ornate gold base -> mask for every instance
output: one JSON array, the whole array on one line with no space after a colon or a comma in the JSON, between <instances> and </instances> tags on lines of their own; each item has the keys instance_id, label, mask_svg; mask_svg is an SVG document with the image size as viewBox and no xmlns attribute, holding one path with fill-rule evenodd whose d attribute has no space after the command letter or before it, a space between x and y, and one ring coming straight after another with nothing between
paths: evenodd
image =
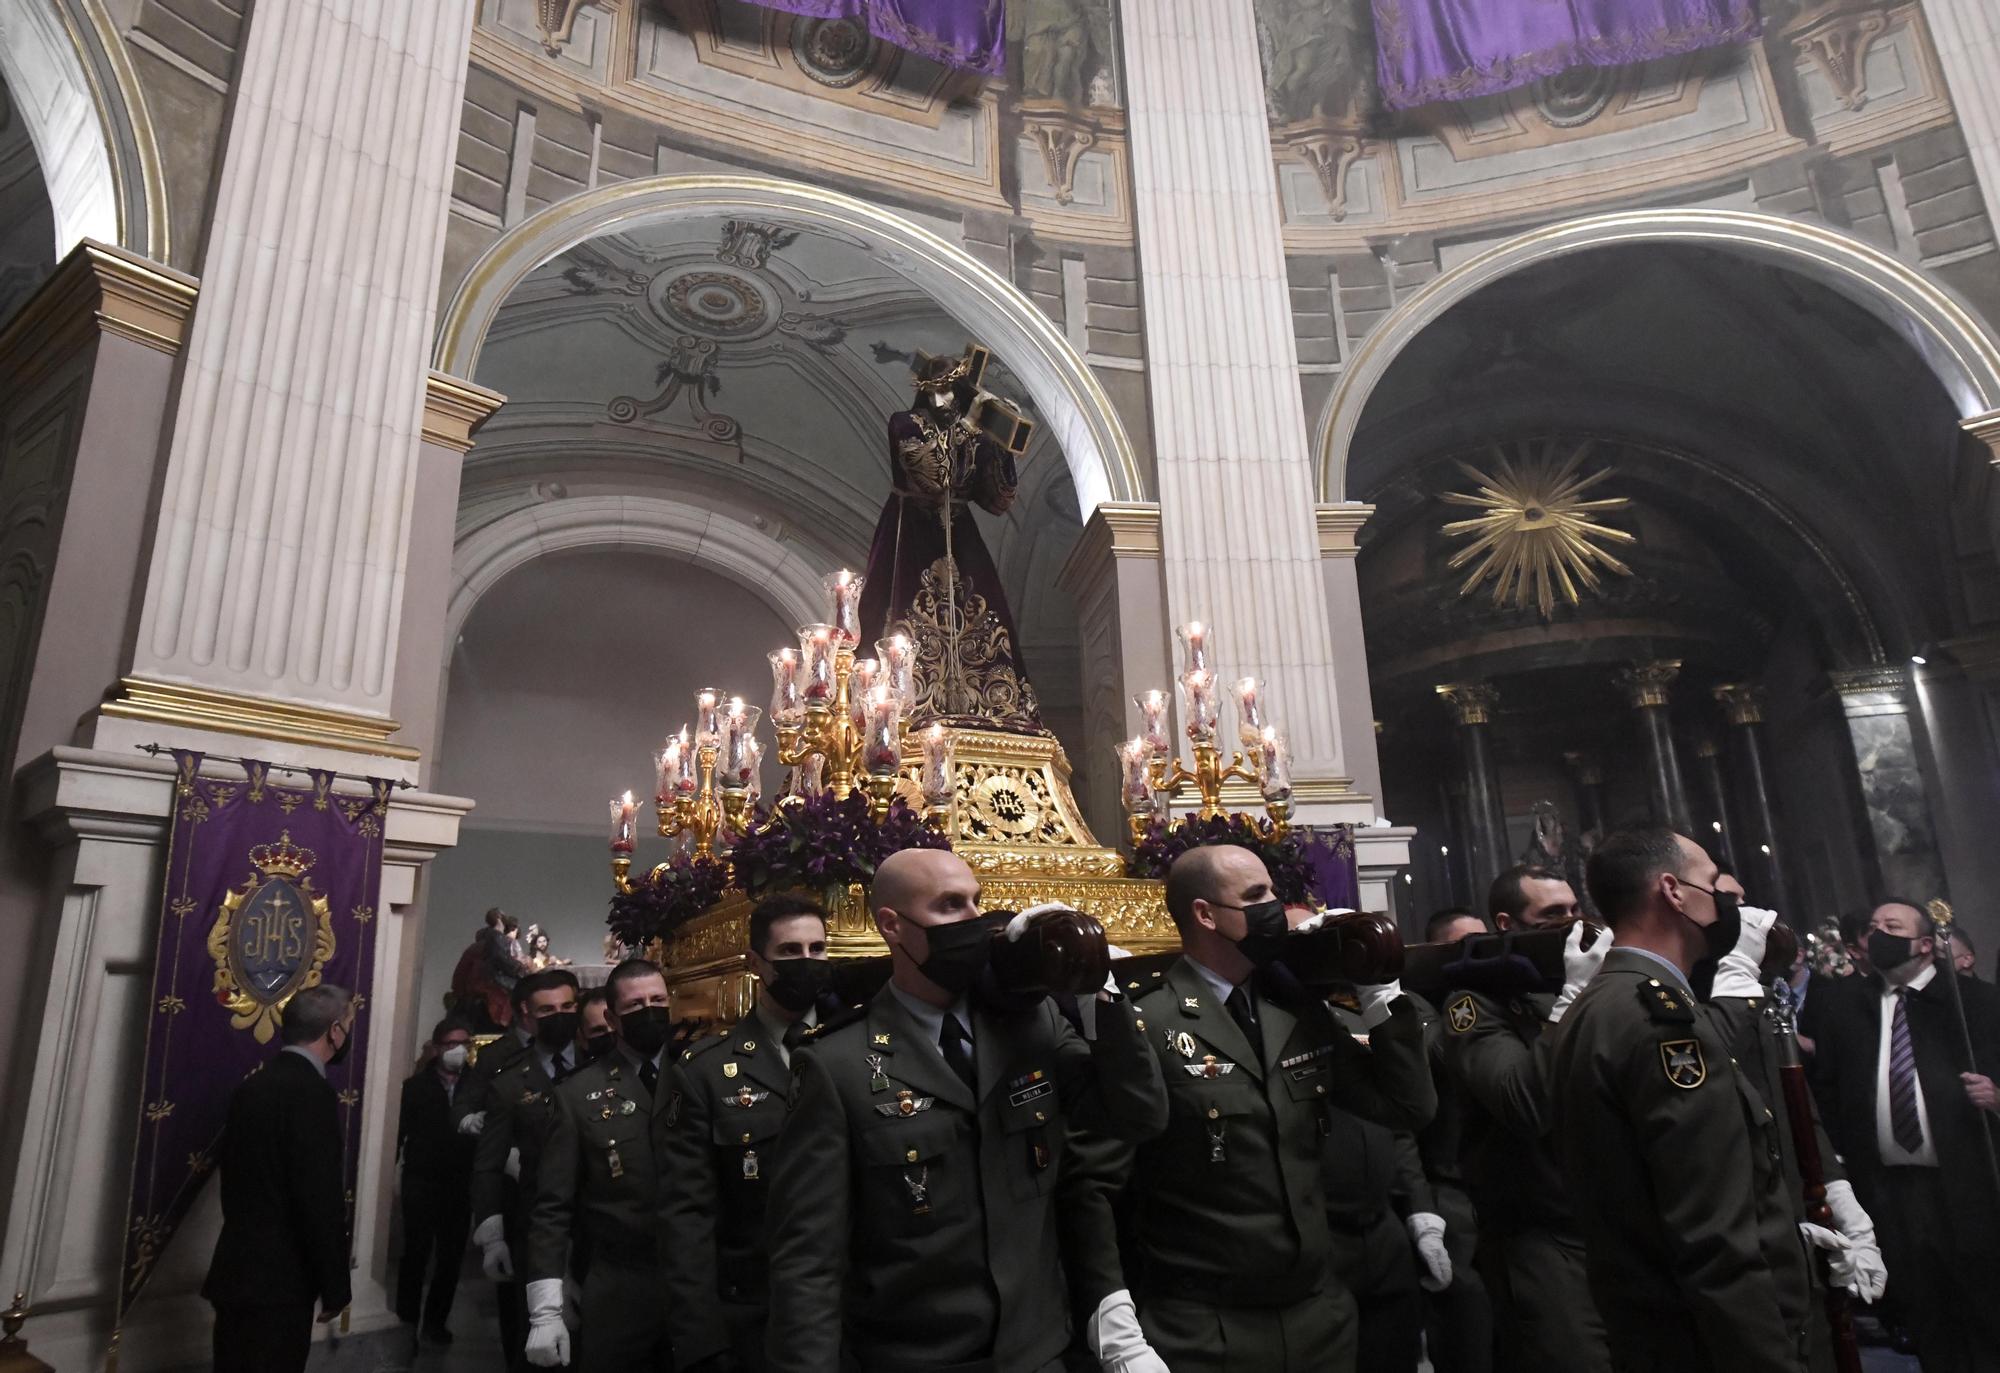
<instances>
[{"instance_id":1,"label":"ornate gold base","mask_svg":"<svg viewBox=\"0 0 2000 1373\"><path fill-rule=\"evenodd\" d=\"M943 827L955 850L983 878L1007 876L1078 879L1122 877L1125 862L1117 850L1100 845L1082 818L1070 787L1071 765L1052 733L1018 734L947 723L954 740L954 797ZM898 791L914 809L923 809L917 771L921 748L913 736Z\"/></svg>"}]
</instances>

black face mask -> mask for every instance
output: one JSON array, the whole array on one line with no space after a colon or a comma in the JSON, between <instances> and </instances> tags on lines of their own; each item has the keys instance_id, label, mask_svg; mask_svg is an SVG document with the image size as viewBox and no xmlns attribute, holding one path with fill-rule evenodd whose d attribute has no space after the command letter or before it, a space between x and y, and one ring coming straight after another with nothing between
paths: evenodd
<instances>
[{"instance_id":1,"label":"black face mask","mask_svg":"<svg viewBox=\"0 0 2000 1373\"><path fill-rule=\"evenodd\" d=\"M1698 1000L1707 1001L1721 959L1729 954L1736 946L1741 931L1741 911L1737 898L1729 892L1683 883L1711 895L1717 914L1716 921L1700 927L1705 945L1703 957L1695 962L1689 973L1690 987Z\"/></svg>"},{"instance_id":2,"label":"black face mask","mask_svg":"<svg viewBox=\"0 0 2000 1373\"><path fill-rule=\"evenodd\" d=\"M665 1048L671 1033L671 1021L668 1007L644 1006L618 1016L619 1034L630 1047L643 1058L650 1058Z\"/></svg>"},{"instance_id":3,"label":"black face mask","mask_svg":"<svg viewBox=\"0 0 2000 1373\"><path fill-rule=\"evenodd\" d=\"M1241 910L1245 918L1246 932L1237 942L1238 948L1250 962L1259 967L1267 966L1282 953L1285 939L1289 933L1284 904L1275 898L1240 907L1222 907Z\"/></svg>"},{"instance_id":4,"label":"black face mask","mask_svg":"<svg viewBox=\"0 0 2000 1373\"><path fill-rule=\"evenodd\" d=\"M616 1038L615 1034L607 1030L600 1033L584 1036L582 1040L582 1050L586 1061L595 1061L610 1050Z\"/></svg>"},{"instance_id":5,"label":"black face mask","mask_svg":"<svg viewBox=\"0 0 2000 1373\"><path fill-rule=\"evenodd\" d=\"M1907 936L1901 936L1882 930L1872 930L1868 933L1865 946L1871 963L1876 970L1885 973L1906 964L1914 955L1914 938Z\"/></svg>"},{"instance_id":6,"label":"black face mask","mask_svg":"<svg viewBox=\"0 0 2000 1373\"><path fill-rule=\"evenodd\" d=\"M929 948L928 957L916 967L926 978L949 994L956 996L964 994L988 965L993 937L1000 927L994 917L982 916L974 919L941 925L924 926Z\"/></svg>"},{"instance_id":7,"label":"black face mask","mask_svg":"<svg viewBox=\"0 0 2000 1373\"><path fill-rule=\"evenodd\" d=\"M329 1068L339 1066L347 1057L353 1042L353 1031L351 1025L343 1028L343 1037L341 1043L328 1060L327 1064Z\"/></svg>"},{"instance_id":8,"label":"black face mask","mask_svg":"<svg viewBox=\"0 0 2000 1373\"><path fill-rule=\"evenodd\" d=\"M830 960L806 957L767 959L773 974L764 980L765 988L778 1005L791 1012L801 1014L810 1009L830 983L832 971Z\"/></svg>"},{"instance_id":9,"label":"black face mask","mask_svg":"<svg viewBox=\"0 0 2000 1373\"><path fill-rule=\"evenodd\" d=\"M552 1051L558 1051L570 1045L574 1040L580 1020L580 1013L573 1011L551 1013L536 1022L535 1034L541 1045Z\"/></svg>"}]
</instances>

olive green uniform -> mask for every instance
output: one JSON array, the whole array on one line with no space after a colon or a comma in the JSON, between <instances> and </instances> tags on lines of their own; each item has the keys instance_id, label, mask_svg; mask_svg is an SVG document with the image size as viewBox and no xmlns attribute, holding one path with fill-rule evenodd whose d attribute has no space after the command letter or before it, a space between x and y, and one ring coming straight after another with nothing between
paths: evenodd
<instances>
[{"instance_id":1,"label":"olive green uniform","mask_svg":"<svg viewBox=\"0 0 2000 1373\"><path fill-rule=\"evenodd\" d=\"M1331 1132L1330 1105L1394 1129L1419 1130L1436 1106L1416 1007L1402 997L1365 1047L1337 1024L1323 1002L1257 981L1256 1012L1263 1051L1260 1055L1190 960L1182 957L1149 988L1134 988L1149 1043L1166 1076L1170 1118L1166 1132L1132 1150L1083 1140L1092 1187L1072 1207L1080 1307L1124 1287L1132 1291L1147 1340L1174 1372L1284 1373L1352 1368L1355 1348L1355 1301L1331 1274L1321 1151ZM1121 1254L1115 1213L1121 1203L1128 1215L1126 1243Z\"/></svg>"},{"instance_id":2,"label":"olive green uniform","mask_svg":"<svg viewBox=\"0 0 2000 1373\"><path fill-rule=\"evenodd\" d=\"M768 1260L765 1242L766 1203L790 1106L791 1075L781 1050L783 1030L755 1010L732 1029L693 1046L672 1066L665 1086L670 1095L663 1147L662 1238L668 1325L678 1365L683 1371L728 1351L747 1369L762 1369L763 1334L768 1317Z\"/></svg>"},{"instance_id":3,"label":"olive green uniform","mask_svg":"<svg viewBox=\"0 0 2000 1373\"><path fill-rule=\"evenodd\" d=\"M504 1065L487 1077L485 1119L475 1150L471 1189L471 1208L474 1227L496 1215L502 1217L505 1238L518 1275L514 1281L498 1284L503 1346L511 1368L521 1365L527 1322L524 1291L518 1267L525 1259L529 1212L535 1193L539 1163L551 1120L553 1084L541 1065L541 1056L530 1047L504 1057ZM518 1149L518 1178L507 1175L508 1156Z\"/></svg>"},{"instance_id":4,"label":"olive green uniform","mask_svg":"<svg viewBox=\"0 0 2000 1373\"><path fill-rule=\"evenodd\" d=\"M967 1088L891 985L850 1019L830 1025L793 1053L795 1096L774 1172L770 1201L771 1308L766 1365L775 1373L827 1373L858 1368L870 1373L1027 1373L1058 1368L1072 1331L1058 1250L1056 1191L1065 1171L1064 1130L1073 1121L1135 1139L1158 1131L1166 1120L1165 1088L1129 1004L1098 1005L1096 1039L1086 1044L1046 998L1015 1014L970 1010L977 1092Z\"/></svg>"},{"instance_id":5,"label":"olive green uniform","mask_svg":"<svg viewBox=\"0 0 2000 1373\"><path fill-rule=\"evenodd\" d=\"M452 1120L455 1128L468 1116L488 1109L494 1102L493 1083L499 1072L523 1056L531 1053L532 1041L525 1042L514 1029L506 1029L492 1042L480 1047L452 1101Z\"/></svg>"},{"instance_id":6,"label":"olive green uniform","mask_svg":"<svg viewBox=\"0 0 2000 1373\"><path fill-rule=\"evenodd\" d=\"M1549 1133L1552 1114L1547 1074L1556 1036L1547 1018L1554 998L1542 993L1499 1000L1467 991L1448 999L1443 1020L1445 1061L1466 1102L1460 1156L1482 1224L1477 1262L1494 1306L1498 1340L1498 1367L1511 1373L1532 1373L1551 1368L1597 1373L1611 1368L1608 1341L1590 1292L1583 1237L1571 1202L1571 1188Z\"/></svg>"},{"instance_id":7,"label":"olive green uniform","mask_svg":"<svg viewBox=\"0 0 2000 1373\"><path fill-rule=\"evenodd\" d=\"M1617 1369L1796 1373L1806 1365L1807 1264L1785 1187L1777 1124L1711 1017L1697 1008L1683 978L1664 962L1634 949L1614 947L1556 1031L1549 1077L1555 1131L1589 1253L1591 1284Z\"/></svg>"},{"instance_id":8,"label":"olive green uniform","mask_svg":"<svg viewBox=\"0 0 2000 1373\"><path fill-rule=\"evenodd\" d=\"M658 1237L661 1147L666 1129L668 1092L648 1092L631 1052L621 1045L557 1085L530 1215L525 1277L528 1282L562 1277L571 1266L581 1275L581 1323L574 1366L582 1373L640 1373L670 1369Z\"/></svg>"}]
</instances>

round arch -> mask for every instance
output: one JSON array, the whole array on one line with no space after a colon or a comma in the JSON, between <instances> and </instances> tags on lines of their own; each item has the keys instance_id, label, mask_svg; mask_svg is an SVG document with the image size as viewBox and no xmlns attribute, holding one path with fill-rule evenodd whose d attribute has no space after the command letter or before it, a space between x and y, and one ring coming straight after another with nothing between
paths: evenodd
<instances>
[{"instance_id":1,"label":"round arch","mask_svg":"<svg viewBox=\"0 0 2000 1373\"><path fill-rule=\"evenodd\" d=\"M1696 209L1663 209L1610 213L1567 221L1520 234L1439 275L1396 307L1367 337L1343 374L1323 414L1319 436L1321 500L1345 501L1348 453L1369 397L1406 346L1452 307L1485 286L1533 264L1596 248L1635 243L1695 244L1796 271L1835 290L1884 322L1918 351L1967 421L2000 412L2000 341L1971 309L1921 272L1844 233L1824 227L1755 213Z\"/></svg>"},{"instance_id":2,"label":"round arch","mask_svg":"<svg viewBox=\"0 0 2000 1373\"><path fill-rule=\"evenodd\" d=\"M579 242L636 225L689 216L768 215L791 223L860 235L881 248L884 261L1007 361L1048 423L1068 465L1084 517L1103 502L1148 500L1131 443L1101 386L1073 347L1042 313L1012 285L960 249L891 211L824 189L785 180L734 176L651 177L604 187L554 204L507 231L473 264L440 322L434 362L438 370L470 381L487 331L504 301L529 272Z\"/></svg>"}]
</instances>

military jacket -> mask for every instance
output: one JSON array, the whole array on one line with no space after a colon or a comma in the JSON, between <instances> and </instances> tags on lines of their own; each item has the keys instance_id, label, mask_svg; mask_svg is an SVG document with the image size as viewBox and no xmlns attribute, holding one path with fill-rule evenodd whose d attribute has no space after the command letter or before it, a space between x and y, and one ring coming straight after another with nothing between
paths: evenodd
<instances>
[{"instance_id":1,"label":"military jacket","mask_svg":"<svg viewBox=\"0 0 2000 1373\"><path fill-rule=\"evenodd\" d=\"M492 1042L480 1048L453 1100L452 1117L454 1128L469 1115L484 1111L493 1103L493 1082L499 1072L522 1056L530 1052L530 1048L513 1029L506 1029Z\"/></svg>"},{"instance_id":2,"label":"military jacket","mask_svg":"<svg viewBox=\"0 0 2000 1373\"><path fill-rule=\"evenodd\" d=\"M526 1280L562 1277L572 1242L584 1253L584 1267L604 1261L624 1265L651 1265L658 1260L660 1157L668 1094L648 1092L628 1051L621 1045L555 1086L546 1146L540 1160L529 1221Z\"/></svg>"},{"instance_id":3,"label":"military jacket","mask_svg":"<svg viewBox=\"0 0 2000 1373\"><path fill-rule=\"evenodd\" d=\"M761 1306L768 1302L768 1262L765 1241L766 1203L790 1106L791 1075L781 1052L783 1031L754 1010L735 1027L686 1050L663 1081L669 1096L662 1147L661 1229L669 1326L678 1363L689 1366L731 1348L721 1303Z\"/></svg>"},{"instance_id":4,"label":"military jacket","mask_svg":"<svg viewBox=\"0 0 2000 1373\"><path fill-rule=\"evenodd\" d=\"M1069 1341L1068 1310L1058 1249L1056 1193L1065 1173L1064 1128L1072 1121L1127 1138L1145 1137L1164 1126L1167 1106L1161 1076L1129 1004L1099 1005L1095 1041L1085 1042L1046 998L1011 1014L972 1010L977 1094L953 1072L920 1022L886 985L853 1019L828 1026L792 1054L796 1088L770 1197L771 1295L767 1365L774 1373L832 1373L846 1363L879 1373L984 1364L1001 1373L1039 1369L1060 1358Z\"/></svg>"},{"instance_id":5,"label":"military jacket","mask_svg":"<svg viewBox=\"0 0 2000 1373\"><path fill-rule=\"evenodd\" d=\"M1549 1133L1552 1120L1548 1078L1555 1028L1546 1020L1554 998L1547 994L1528 994L1500 1000L1467 990L1447 999L1442 1021L1444 1058L1465 1103L1460 1162L1483 1225L1505 1230L1533 1228L1574 1235L1576 1226L1567 1183Z\"/></svg>"},{"instance_id":6,"label":"military jacket","mask_svg":"<svg viewBox=\"0 0 2000 1373\"><path fill-rule=\"evenodd\" d=\"M1644 953L1615 946L1557 1029L1549 1071L1555 1128L1590 1258L1591 1284L1618 1367L1797 1371L1805 1366L1809 1291L1807 1262L1784 1181L1777 1121L1731 1052L1727 1039L1672 972Z\"/></svg>"},{"instance_id":7,"label":"military jacket","mask_svg":"<svg viewBox=\"0 0 2000 1373\"><path fill-rule=\"evenodd\" d=\"M1798 1219L1805 1220L1803 1180L1784 1096L1781 1072L1783 1057L1779 1027L1768 996L1745 998L1714 997L1706 1006L1709 1016L1731 1045L1733 1054L1743 1066L1779 1124L1778 1135L1789 1192L1797 1205ZM1843 1165L1820 1120L1815 1099L1808 1091L1807 1100L1822 1166L1823 1182L1846 1178Z\"/></svg>"},{"instance_id":8,"label":"military jacket","mask_svg":"<svg viewBox=\"0 0 2000 1373\"><path fill-rule=\"evenodd\" d=\"M514 1055L489 1081L485 1124L476 1146L471 1187L472 1213L475 1225L494 1215L503 1215L509 1228L524 1231L528 1207L534 1196L540 1161L553 1112L553 1084L541 1065L541 1056L532 1050ZM519 1149L519 1180L507 1176L506 1165L510 1152Z\"/></svg>"},{"instance_id":9,"label":"military jacket","mask_svg":"<svg viewBox=\"0 0 2000 1373\"><path fill-rule=\"evenodd\" d=\"M1280 1306L1299 1300L1322 1285L1329 1252L1321 1152L1333 1129L1327 1108L1335 1105L1394 1130L1420 1130L1436 1107L1417 1009L1403 998L1364 1046L1337 1024L1324 1004L1308 996L1286 997L1257 990L1261 1056L1185 956L1148 987L1133 988L1149 1046L1161 1065L1170 1105L1167 1130L1133 1150L1083 1143L1095 1195L1079 1198L1074 1246L1079 1305L1087 1310L1116 1289L1183 1297L1223 1305ZM1130 1244L1121 1256L1111 1202L1122 1191L1130 1205Z\"/></svg>"}]
</instances>

